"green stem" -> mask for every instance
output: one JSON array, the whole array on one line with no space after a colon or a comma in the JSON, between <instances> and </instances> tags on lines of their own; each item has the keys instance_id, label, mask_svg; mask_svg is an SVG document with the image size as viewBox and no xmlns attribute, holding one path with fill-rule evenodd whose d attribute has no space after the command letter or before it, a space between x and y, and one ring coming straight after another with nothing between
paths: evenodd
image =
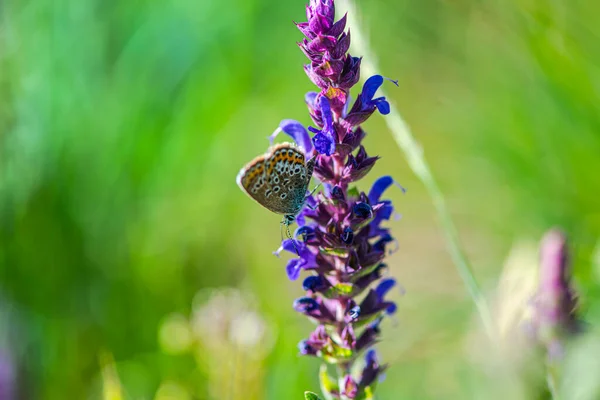
<instances>
[{"instance_id":1,"label":"green stem","mask_svg":"<svg viewBox=\"0 0 600 400\"><path fill-rule=\"evenodd\" d=\"M477 309L485 329L490 339L495 336L491 314L488 305L476 280L469 262L459 242L457 231L446 205L444 197L424 157L422 149L415 139L407 125L396 108L382 89L379 89L390 103L391 110L389 115L384 118L398 146L402 150L411 169L424 185L430 195L444 233L451 257L466 287L469 294ZM338 3L348 10L348 24L352 30L352 45L358 54L362 54L361 73L362 78L376 74L379 70L375 57L371 52L365 35L361 31L360 26L356 18L357 12L352 0L338 0Z\"/></svg>"},{"instance_id":2,"label":"green stem","mask_svg":"<svg viewBox=\"0 0 600 400\"><path fill-rule=\"evenodd\" d=\"M558 384L557 369L555 365L549 364L547 368L547 377L546 375L547 381L548 389L551 395L552 400L560 400L558 389Z\"/></svg>"}]
</instances>

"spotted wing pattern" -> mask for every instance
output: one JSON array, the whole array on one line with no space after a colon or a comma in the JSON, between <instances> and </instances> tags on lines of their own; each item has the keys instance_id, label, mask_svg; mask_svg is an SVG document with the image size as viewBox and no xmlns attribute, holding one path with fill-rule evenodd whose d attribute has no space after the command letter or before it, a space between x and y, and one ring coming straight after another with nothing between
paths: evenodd
<instances>
[{"instance_id":1,"label":"spotted wing pattern","mask_svg":"<svg viewBox=\"0 0 600 400\"><path fill-rule=\"evenodd\" d=\"M238 184L247 194L263 206L273 212L281 214L297 214L304 204L306 193L312 174L314 163L314 158L305 163L305 157L301 150L291 143L282 143L271 148L267 154L257 157L241 170L238 176Z\"/></svg>"}]
</instances>

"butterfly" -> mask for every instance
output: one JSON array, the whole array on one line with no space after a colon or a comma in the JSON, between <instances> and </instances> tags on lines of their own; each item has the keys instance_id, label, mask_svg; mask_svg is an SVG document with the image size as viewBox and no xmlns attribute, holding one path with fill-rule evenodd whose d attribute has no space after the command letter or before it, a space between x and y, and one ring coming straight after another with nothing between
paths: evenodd
<instances>
[{"instance_id":1,"label":"butterfly","mask_svg":"<svg viewBox=\"0 0 600 400\"><path fill-rule=\"evenodd\" d=\"M293 223L303 206L307 197L307 189L311 179L315 162L315 156L307 161L304 153L295 145L291 143L281 143L270 148L266 154L258 156L241 169L237 176L236 181L242 190L263 207L273 212L284 216L282 223L288 227L288 237L289 235L289 225Z\"/></svg>"}]
</instances>

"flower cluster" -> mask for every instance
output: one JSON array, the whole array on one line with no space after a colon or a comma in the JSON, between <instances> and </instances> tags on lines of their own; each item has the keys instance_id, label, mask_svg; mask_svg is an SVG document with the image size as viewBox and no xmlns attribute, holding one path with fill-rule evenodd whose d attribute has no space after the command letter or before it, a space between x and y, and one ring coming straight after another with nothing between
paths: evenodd
<instances>
[{"instance_id":1,"label":"flower cluster","mask_svg":"<svg viewBox=\"0 0 600 400\"><path fill-rule=\"evenodd\" d=\"M580 329L580 323L577 319L575 311L577 306L574 293L570 284L571 273L570 269L566 236L560 231L556 229L547 232L542 240L540 251L539 285L534 301L533 325L535 329L537 339L546 349L550 361L554 361L562 357L564 341L578 333Z\"/></svg>"},{"instance_id":2,"label":"flower cluster","mask_svg":"<svg viewBox=\"0 0 600 400\"><path fill-rule=\"evenodd\" d=\"M378 362L374 350L367 350L379 339L381 318L395 312L397 306L385 297L396 282L390 278L381 280L386 270L384 258L395 244L395 240L383 223L392 217L394 209L390 201L381 199L383 192L395 183L390 176L379 177L367 194L351 185L368 174L379 157L368 156L362 142L366 133L360 126L377 110L382 114L388 114L391 108L384 97L375 98L375 94L386 78L378 75L368 78L351 107L350 90L359 80L361 59L349 55L350 34L345 32L346 15L336 22L333 0L311 0L307 8L307 22L296 23L305 38L298 44L310 61L304 68L309 78L320 90L306 94L305 100L314 125L307 129L295 120L283 120L271 140L281 131L291 136L308 157L316 157L314 175L323 185L323 191L315 196L308 196L304 208L296 218L298 227L292 238L284 240L277 254L284 250L298 256L288 262L286 269L290 280L297 280L304 270L311 274L302 281L306 295L294 301L294 309L314 321L318 328L299 344L301 354L320 357L327 363L336 364L342 372L336 384L324 384L333 380L320 378L329 399L361 399L371 393L385 367ZM362 368L352 368L358 359Z\"/></svg>"}]
</instances>

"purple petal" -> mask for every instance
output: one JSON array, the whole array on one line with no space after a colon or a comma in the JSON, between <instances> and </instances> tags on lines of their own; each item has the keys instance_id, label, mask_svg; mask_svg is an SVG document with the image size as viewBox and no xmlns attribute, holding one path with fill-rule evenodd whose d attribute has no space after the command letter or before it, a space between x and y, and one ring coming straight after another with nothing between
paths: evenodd
<instances>
[{"instance_id":1,"label":"purple petal","mask_svg":"<svg viewBox=\"0 0 600 400\"><path fill-rule=\"evenodd\" d=\"M282 245L280 249L282 249L292 253L296 253L296 248L292 239L285 239L282 243Z\"/></svg>"},{"instance_id":2,"label":"purple petal","mask_svg":"<svg viewBox=\"0 0 600 400\"><path fill-rule=\"evenodd\" d=\"M289 119L285 119L287 120L282 120L279 126L271 136L269 136L269 140L272 145L275 138L280 132L284 132L292 138L304 152L306 154L312 153L313 146L307 131L302 124L297 121Z\"/></svg>"},{"instance_id":3,"label":"purple petal","mask_svg":"<svg viewBox=\"0 0 600 400\"><path fill-rule=\"evenodd\" d=\"M316 100L318 93L316 92L307 92L305 96L305 101L308 106L312 109L316 109Z\"/></svg>"},{"instance_id":4,"label":"purple petal","mask_svg":"<svg viewBox=\"0 0 600 400\"><path fill-rule=\"evenodd\" d=\"M286 266L286 271L289 279L293 281L298 279L300 274L301 266L301 259L291 259L293 260L289 260Z\"/></svg>"},{"instance_id":5,"label":"purple petal","mask_svg":"<svg viewBox=\"0 0 600 400\"><path fill-rule=\"evenodd\" d=\"M347 16L347 12L341 19L334 23L330 30L329 29L328 34L333 36L336 37L340 35L344 30L346 25Z\"/></svg>"},{"instance_id":6,"label":"purple petal","mask_svg":"<svg viewBox=\"0 0 600 400\"><path fill-rule=\"evenodd\" d=\"M354 399L358 391L358 385L350 375L348 375L344 378L343 385L343 394L344 396L349 398Z\"/></svg>"}]
</instances>

